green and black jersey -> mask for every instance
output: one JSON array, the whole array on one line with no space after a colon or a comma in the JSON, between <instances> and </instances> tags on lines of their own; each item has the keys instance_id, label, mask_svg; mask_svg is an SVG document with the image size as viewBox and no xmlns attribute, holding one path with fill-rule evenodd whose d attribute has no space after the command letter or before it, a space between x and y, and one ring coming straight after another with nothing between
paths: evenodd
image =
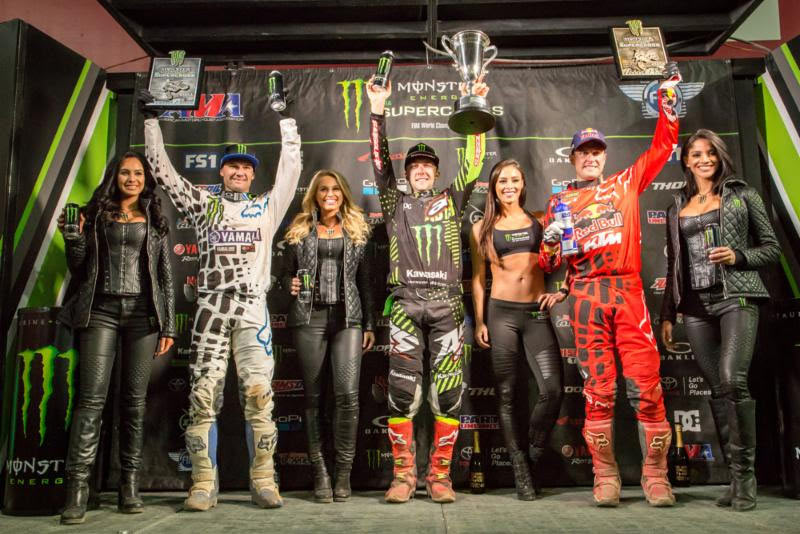
<instances>
[{"instance_id":1,"label":"green and black jersey","mask_svg":"<svg viewBox=\"0 0 800 534\"><path fill-rule=\"evenodd\" d=\"M385 128L385 116L372 114L370 130L371 159L390 245L390 285L414 288L438 288L460 286L462 278L461 223L463 212L483 165L485 152L485 138L484 134L468 136L456 179L448 189L418 194L405 193L397 189L396 179L393 171Z\"/></svg>"}]
</instances>

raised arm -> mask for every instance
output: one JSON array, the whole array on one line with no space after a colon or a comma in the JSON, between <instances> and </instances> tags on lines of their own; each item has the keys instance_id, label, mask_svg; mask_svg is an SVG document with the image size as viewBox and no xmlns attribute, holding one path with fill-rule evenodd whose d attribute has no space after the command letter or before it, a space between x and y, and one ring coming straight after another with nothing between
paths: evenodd
<instances>
[{"instance_id":1,"label":"raised arm","mask_svg":"<svg viewBox=\"0 0 800 534\"><path fill-rule=\"evenodd\" d=\"M274 186L269 195L266 222L268 228L274 231L278 228L292 201L302 169L302 164L300 151L301 141L294 118L284 118L280 122L282 145Z\"/></svg>"},{"instance_id":2,"label":"raised arm","mask_svg":"<svg viewBox=\"0 0 800 534\"><path fill-rule=\"evenodd\" d=\"M390 157L385 121L385 102L391 94L391 81L387 82L386 87L374 86L371 78L367 84L367 94L370 101L371 110L370 123L370 159L372 163L375 182L379 192L379 197L384 218L389 218L393 217L397 202L401 194L397 188L396 179Z\"/></svg>"},{"instance_id":3,"label":"raised arm","mask_svg":"<svg viewBox=\"0 0 800 534\"><path fill-rule=\"evenodd\" d=\"M451 190L458 213L463 214L476 182L481 173L485 157L485 133L476 135L467 135L466 146L459 150L459 170L456 178L451 186ZM488 85L480 81L473 85L473 94L486 97L489 91ZM461 93L466 95L466 90L462 83Z\"/></svg>"},{"instance_id":4,"label":"raised arm","mask_svg":"<svg viewBox=\"0 0 800 534\"><path fill-rule=\"evenodd\" d=\"M634 188L640 195L657 176L671 156L678 142L679 121L675 106L677 102L677 98L674 88L681 80L680 74L676 63L669 63L664 74L665 79L658 89L657 98L659 109L659 115L651 145L648 150L641 154L634 164L617 176L619 181L630 181L630 187Z\"/></svg>"},{"instance_id":5,"label":"raised arm","mask_svg":"<svg viewBox=\"0 0 800 534\"><path fill-rule=\"evenodd\" d=\"M179 174L173 166L166 151L159 123L156 118L149 118L144 121L145 144L146 156L156 181L164 188L177 210L194 221L196 217L205 211L206 202L209 195L205 190L201 190Z\"/></svg>"}]
</instances>

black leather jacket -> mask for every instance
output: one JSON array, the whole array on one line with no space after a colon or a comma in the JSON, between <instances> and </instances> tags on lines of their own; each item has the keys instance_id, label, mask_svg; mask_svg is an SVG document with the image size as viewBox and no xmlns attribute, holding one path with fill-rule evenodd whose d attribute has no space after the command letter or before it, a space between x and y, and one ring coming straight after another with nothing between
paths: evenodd
<instances>
[{"instance_id":1,"label":"black leather jacket","mask_svg":"<svg viewBox=\"0 0 800 534\"><path fill-rule=\"evenodd\" d=\"M375 289L371 283L371 273L365 245L355 244L344 231L344 257L343 274L346 327L361 327L366 331L375 331L374 306L374 295ZM287 246L286 271L282 279L282 286L288 292L291 287L291 281L298 269L308 269L310 273L317 273L318 238L315 212L311 230L308 236L299 243ZM313 303L302 303L294 297L290 308L287 321L289 328L309 324Z\"/></svg>"},{"instance_id":2,"label":"black leather jacket","mask_svg":"<svg viewBox=\"0 0 800 534\"><path fill-rule=\"evenodd\" d=\"M737 260L735 265L722 265L722 284L725 297L770 298L766 288L756 269L778 260L780 249L765 208L763 201L756 191L740 179L730 178L723 183L720 206L720 229L722 245L730 247L736 252ZM674 203L668 208L667 235L667 280L661 311L661 321L668 320L673 323L681 300L683 284L680 238L678 226L678 215L687 200L682 192L674 195Z\"/></svg>"},{"instance_id":3,"label":"black leather jacket","mask_svg":"<svg viewBox=\"0 0 800 534\"><path fill-rule=\"evenodd\" d=\"M65 250L68 267L73 278L78 280L78 290L64 305L58 317L59 321L73 328L84 328L88 326L91 309L98 283L99 262L97 253L99 240L97 234L98 217L93 221L85 221L83 234L74 238L65 237ZM175 323L174 286L170 255L169 239L168 235L159 236L150 223L149 201L143 203L148 225L146 250L150 283L146 286L150 288L152 301L155 309L161 336L177 338Z\"/></svg>"}]
</instances>

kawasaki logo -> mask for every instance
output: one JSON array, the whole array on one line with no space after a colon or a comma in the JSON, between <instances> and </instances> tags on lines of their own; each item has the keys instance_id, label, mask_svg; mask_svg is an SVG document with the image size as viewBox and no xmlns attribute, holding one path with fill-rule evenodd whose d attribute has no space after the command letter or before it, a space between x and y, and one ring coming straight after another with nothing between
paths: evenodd
<instances>
[{"instance_id":1,"label":"kawasaki logo","mask_svg":"<svg viewBox=\"0 0 800 534\"><path fill-rule=\"evenodd\" d=\"M411 227L414 231L419 257L424 260L427 264L431 264L431 243L435 241L436 245L435 258L437 261L440 259L442 251L442 226L439 224L424 224L422 225L414 225Z\"/></svg>"},{"instance_id":2,"label":"kawasaki logo","mask_svg":"<svg viewBox=\"0 0 800 534\"><path fill-rule=\"evenodd\" d=\"M183 334L188 330L189 326L189 315L186 313L175 313L175 326L177 334Z\"/></svg>"},{"instance_id":3,"label":"kawasaki logo","mask_svg":"<svg viewBox=\"0 0 800 534\"><path fill-rule=\"evenodd\" d=\"M55 372L55 361L59 358L67 360L68 366L66 379L68 388L68 401L64 421L65 431L69 426L71 419L75 390L74 378L78 357L77 351L73 348L61 354L54 346L50 345L42 348L20 352L18 356L22 358L23 364L22 376L23 390L22 420L23 424L23 435L27 437L28 410L30 405L32 387L31 378L31 371L34 360L41 356L42 374L42 397L39 404L39 444L42 445L47 431L47 412L49 400L53 392L53 383Z\"/></svg>"},{"instance_id":4,"label":"kawasaki logo","mask_svg":"<svg viewBox=\"0 0 800 534\"><path fill-rule=\"evenodd\" d=\"M343 110L346 127L350 128L349 116L350 110L350 87L352 86L354 91L355 99L354 115L356 131L360 131L360 112L362 104L362 95L365 85L365 81L362 79L356 79L352 80L344 80L337 83L342 86Z\"/></svg>"}]
</instances>

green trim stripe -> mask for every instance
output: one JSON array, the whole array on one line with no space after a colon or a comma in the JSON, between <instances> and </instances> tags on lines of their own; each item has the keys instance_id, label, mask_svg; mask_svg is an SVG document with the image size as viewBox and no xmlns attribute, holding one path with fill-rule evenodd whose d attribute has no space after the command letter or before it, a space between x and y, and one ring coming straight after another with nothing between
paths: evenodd
<instances>
[{"instance_id":1,"label":"green trim stripe","mask_svg":"<svg viewBox=\"0 0 800 534\"><path fill-rule=\"evenodd\" d=\"M785 43L780 47L795 77L797 82L800 83L800 69L797 64L794 57L791 52L787 45Z\"/></svg>"},{"instance_id":2,"label":"green trim stripe","mask_svg":"<svg viewBox=\"0 0 800 534\"><path fill-rule=\"evenodd\" d=\"M55 134L31 193L16 229L14 237L14 250L15 250L23 234L34 205L37 199L45 178L49 171L54 155L60 144L65 129L71 118L77 100L82 90L91 66L91 62L87 59L85 62L74 89Z\"/></svg>"},{"instance_id":3,"label":"green trim stripe","mask_svg":"<svg viewBox=\"0 0 800 534\"><path fill-rule=\"evenodd\" d=\"M780 258L780 262L786 276L788 282L792 291L794 297L796 298L800 297L800 290L791 270L791 268L784 254L781 254Z\"/></svg>"},{"instance_id":4,"label":"green trim stripe","mask_svg":"<svg viewBox=\"0 0 800 534\"><path fill-rule=\"evenodd\" d=\"M791 205L786 206L786 210L793 209L795 213L800 213L800 180L793 179L800 166L800 158L781 114L762 76L759 80L763 98L763 111L764 115L762 135L770 157L779 175L773 178L780 181Z\"/></svg>"},{"instance_id":5,"label":"green trim stripe","mask_svg":"<svg viewBox=\"0 0 800 534\"><path fill-rule=\"evenodd\" d=\"M100 181L109 158L109 136L114 132L109 128L113 122L112 103L113 99L107 97L104 103L95 127L66 201L81 204L85 204ZM56 230L50 243L42 244L48 247L45 257L39 269L35 283L27 302L21 302L19 307L36 307L51 306L56 302L61 290L67 270L63 236Z\"/></svg>"}]
</instances>

